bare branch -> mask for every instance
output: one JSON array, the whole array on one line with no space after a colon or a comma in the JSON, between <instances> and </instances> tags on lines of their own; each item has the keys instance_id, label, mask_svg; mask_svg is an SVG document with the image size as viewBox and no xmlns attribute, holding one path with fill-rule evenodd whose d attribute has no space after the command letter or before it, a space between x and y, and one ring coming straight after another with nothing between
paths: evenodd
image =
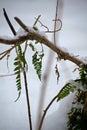
<instances>
[{"instance_id":1,"label":"bare branch","mask_svg":"<svg viewBox=\"0 0 87 130\"><path fill-rule=\"evenodd\" d=\"M41 130L44 119L50 107L57 98L58 96L58 94L54 97L53 98L48 105L44 111L43 115L42 116L38 130Z\"/></svg>"},{"instance_id":2,"label":"bare branch","mask_svg":"<svg viewBox=\"0 0 87 130\"><path fill-rule=\"evenodd\" d=\"M0 75L0 77L5 77L14 76L16 74L14 73L10 74L4 74Z\"/></svg>"},{"instance_id":3,"label":"bare branch","mask_svg":"<svg viewBox=\"0 0 87 130\"><path fill-rule=\"evenodd\" d=\"M4 15L7 22L13 34L16 35L16 32L13 26L10 21L8 16L5 10L5 8L3 8Z\"/></svg>"},{"instance_id":4,"label":"bare branch","mask_svg":"<svg viewBox=\"0 0 87 130\"><path fill-rule=\"evenodd\" d=\"M36 19L35 17L36 20L34 24L32 25L35 26L39 20L41 16L40 14Z\"/></svg>"},{"instance_id":5,"label":"bare branch","mask_svg":"<svg viewBox=\"0 0 87 130\"><path fill-rule=\"evenodd\" d=\"M60 22L60 27L59 28L52 31L53 30L49 30L50 29L39 20L38 21L41 25L42 26L48 30L46 31L44 32L47 33L54 33L55 31L55 33L61 30L62 26L62 21L59 19L57 19L52 21L55 21Z\"/></svg>"},{"instance_id":6,"label":"bare branch","mask_svg":"<svg viewBox=\"0 0 87 130\"><path fill-rule=\"evenodd\" d=\"M79 66L82 64L86 64L84 62L80 60L75 57L71 56L69 53L65 52L58 47L56 46L44 36L40 35L41 34L29 29L19 18L15 17L15 19L18 23L24 30L28 32L27 34L22 36L16 37L9 39L4 38L0 37L0 43L2 43L8 45L13 45L11 44L17 45L22 44L24 41L29 40L35 40L45 45L55 52L59 55L60 55L61 59L68 60L74 63Z\"/></svg>"},{"instance_id":7,"label":"bare branch","mask_svg":"<svg viewBox=\"0 0 87 130\"><path fill-rule=\"evenodd\" d=\"M49 32L49 28L45 25L39 20L38 21L41 25L42 26L48 30L46 31L44 32Z\"/></svg>"},{"instance_id":8,"label":"bare branch","mask_svg":"<svg viewBox=\"0 0 87 130\"><path fill-rule=\"evenodd\" d=\"M11 52L15 47L14 45L13 47L12 47L9 49L1 53L0 54L0 60L1 60Z\"/></svg>"}]
</instances>

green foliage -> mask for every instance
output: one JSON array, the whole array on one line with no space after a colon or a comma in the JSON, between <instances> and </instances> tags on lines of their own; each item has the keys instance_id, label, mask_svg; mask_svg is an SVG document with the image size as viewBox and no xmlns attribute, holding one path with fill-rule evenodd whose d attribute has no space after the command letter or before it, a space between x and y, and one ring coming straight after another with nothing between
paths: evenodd
<instances>
[{"instance_id":1,"label":"green foliage","mask_svg":"<svg viewBox=\"0 0 87 130\"><path fill-rule=\"evenodd\" d=\"M39 79L41 80L41 75L42 63L42 59L44 55L44 53L42 51L40 55L39 53L40 52L36 51L32 57L32 62L34 66L34 70L35 69Z\"/></svg>"},{"instance_id":2,"label":"green foliage","mask_svg":"<svg viewBox=\"0 0 87 130\"><path fill-rule=\"evenodd\" d=\"M67 129L70 130L86 130L87 114L87 113L84 112L84 108L85 100L86 97L85 96L87 92L87 65L86 65L83 67L79 68L79 79L78 79L71 81L64 86L60 91L58 95L57 101L59 101L59 100L64 98L70 94L72 92L77 91L77 96L76 94L75 101L73 103L72 107L69 113L68 112L68 116Z\"/></svg>"},{"instance_id":3,"label":"green foliage","mask_svg":"<svg viewBox=\"0 0 87 130\"><path fill-rule=\"evenodd\" d=\"M15 100L16 102L19 98L21 94L21 88L22 90L21 83L21 74L22 72L27 70L27 66L28 66L26 61L24 53L23 54L21 46L18 46L16 49L17 56L14 60L14 72L16 75L16 84L18 92L18 96L16 100ZM34 65L34 69L35 69L39 79L41 80L41 73L42 65L42 61L44 54L43 49L43 47L41 51L37 51L37 50L33 44L31 42L29 45L31 48L33 52L34 50L34 55L32 57L32 64ZM35 42L36 45L38 42Z\"/></svg>"},{"instance_id":4,"label":"green foliage","mask_svg":"<svg viewBox=\"0 0 87 130\"><path fill-rule=\"evenodd\" d=\"M68 113L69 122L68 120L67 124L68 130L82 130L81 127L82 122L81 124L81 118L82 114L81 109L72 108L70 113Z\"/></svg>"},{"instance_id":5,"label":"green foliage","mask_svg":"<svg viewBox=\"0 0 87 130\"><path fill-rule=\"evenodd\" d=\"M87 128L87 124L86 126L87 120L87 111L84 110L87 109L87 107L85 105L87 102L86 100L87 96L86 98L87 92L87 65L86 65L83 67L79 68L79 70L80 80L78 80L74 81L79 83L77 85L79 86L75 86L78 88L77 91L78 92L75 98L75 100L72 105L72 107L69 113L68 114L68 119L67 126L68 130L86 130Z\"/></svg>"},{"instance_id":6,"label":"green foliage","mask_svg":"<svg viewBox=\"0 0 87 130\"><path fill-rule=\"evenodd\" d=\"M15 57L14 64L15 67L14 71L16 75L16 83L17 89L19 93L18 94L18 98L14 101L17 101L19 99L21 92L21 73L20 75L21 71L20 62L18 56L16 59Z\"/></svg>"},{"instance_id":7,"label":"green foliage","mask_svg":"<svg viewBox=\"0 0 87 130\"><path fill-rule=\"evenodd\" d=\"M16 52L17 50L17 56L14 60L14 72L16 75L16 84L18 92L18 96L16 100L15 100L16 102L19 98L21 94L21 87L22 89L21 84L21 72L24 71L25 71L26 64L27 64L24 56L22 52L21 46L18 46Z\"/></svg>"},{"instance_id":8,"label":"green foliage","mask_svg":"<svg viewBox=\"0 0 87 130\"><path fill-rule=\"evenodd\" d=\"M82 81L83 86L86 82L87 84L87 65L83 66L85 67L79 69L79 74Z\"/></svg>"},{"instance_id":9,"label":"green foliage","mask_svg":"<svg viewBox=\"0 0 87 130\"><path fill-rule=\"evenodd\" d=\"M32 63L34 66L34 68L39 79L41 80L41 76L42 66L42 60L44 56L44 53L42 45L40 45L41 47L41 52L39 49L39 51L35 48L35 44L34 46L33 43L30 43L29 45L31 48L33 52L34 50L34 53L32 57ZM39 45L39 42L37 41L34 42L36 45L36 47L38 43Z\"/></svg>"},{"instance_id":10,"label":"green foliage","mask_svg":"<svg viewBox=\"0 0 87 130\"><path fill-rule=\"evenodd\" d=\"M57 101L60 101L58 100L62 99L67 96L72 92L76 91L77 90L81 90L82 85L81 87L81 85L87 84L87 66L86 64L83 68L79 68L79 71L80 79L74 80L71 82L66 84L60 91L58 95ZM83 87L84 87L84 86L83 85Z\"/></svg>"},{"instance_id":11,"label":"green foliage","mask_svg":"<svg viewBox=\"0 0 87 130\"><path fill-rule=\"evenodd\" d=\"M68 83L60 90L60 91L58 95L57 101L59 101L59 100L64 98L70 94L70 93L75 91L76 90L76 86L72 85L74 84Z\"/></svg>"},{"instance_id":12,"label":"green foliage","mask_svg":"<svg viewBox=\"0 0 87 130\"><path fill-rule=\"evenodd\" d=\"M58 95L57 101L59 101L59 100L64 98L70 94L71 92L75 92L76 90L77 94L75 98L75 101L74 101L71 109L69 113L68 112L68 116L67 129L70 130L86 130L87 114L87 113L84 112L85 97L86 99L87 97L84 96L87 94L87 65L86 65L83 67L79 68L79 79L73 80L66 84L60 91Z\"/></svg>"},{"instance_id":13,"label":"green foliage","mask_svg":"<svg viewBox=\"0 0 87 130\"><path fill-rule=\"evenodd\" d=\"M35 26L33 26L34 31L38 31L38 28Z\"/></svg>"},{"instance_id":14,"label":"green foliage","mask_svg":"<svg viewBox=\"0 0 87 130\"><path fill-rule=\"evenodd\" d=\"M77 95L75 100L77 101L73 102L72 108L71 109L69 113L68 114L68 119L67 126L68 130L86 130L84 117L83 114L84 116L83 111L84 111L83 108L84 110L85 97L85 93L80 91L79 93L78 91L78 95Z\"/></svg>"}]
</instances>

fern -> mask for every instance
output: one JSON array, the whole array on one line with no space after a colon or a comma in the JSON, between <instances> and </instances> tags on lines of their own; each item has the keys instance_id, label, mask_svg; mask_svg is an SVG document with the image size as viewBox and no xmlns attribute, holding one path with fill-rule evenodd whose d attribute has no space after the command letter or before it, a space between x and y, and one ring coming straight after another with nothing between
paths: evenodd
<instances>
[{"instance_id":1,"label":"fern","mask_svg":"<svg viewBox=\"0 0 87 130\"><path fill-rule=\"evenodd\" d=\"M19 60L18 56L16 59L15 57L14 64L15 68L14 71L16 75L16 83L17 89L19 93L18 94L18 98L14 101L17 101L19 98L21 94L21 73L20 75L21 69Z\"/></svg>"},{"instance_id":2,"label":"fern","mask_svg":"<svg viewBox=\"0 0 87 130\"><path fill-rule=\"evenodd\" d=\"M86 100L87 96L86 98L87 90L87 65L84 66L80 68L79 69L79 73L80 79L78 80L79 79L75 80L74 86L75 85L76 85L77 91L78 92L77 95L76 94L74 99L76 100L74 101L72 107L69 113L68 114L68 119L67 126L68 130L86 130L87 128L85 127L87 127L86 123L87 119L87 111L85 111L86 109L86 104L85 106L86 102Z\"/></svg>"},{"instance_id":3,"label":"fern","mask_svg":"<svg viewBox=\"0 0 87 130\"><path fill-rule=\"evenodd\" d=\"M59 100L64 98L70 94L70 93L75 91L76 90L76 86L74 86L70 83L69 83L65 85L60 91L58 95L57 101L59 101Z\"/></svg>"},{"instance_id":4,"label":"fern","mask_svg":"<svg viewBox=\"0 0 87 130\"><path fill-rule=\"evenodd\" d=\"M18 96L16 100L15 99L15 103L19 98L21 94L21 88L22 90L21 83L21 72L24 71L25 71L26 66L25 65L27 64L24 56L22 52L21 46L18 46L17 51L17 56L14 60L14 64L15 68L14 66L14 72L16 75L16 83L18 94Z\"/></svg>"},{"instance_id":5,"label":"fern","mask_svg":"<svg viewBox=\"0 0 87 130\"><path fill-rule=\"evenodd\" d=\"M79 74L82 81L83 86L86 82L87 84L87 65L83 66L85 67L79 69Z\"/></svg>"},{"instance_id":6,"label":"fern","mask_svg":"<svg viewBox=\"0 0 87 130\"><path fill-rule=\"evenodd\" d=\"M36 51L32 57L32 64L34 65L34 69L35 69L39 79L41 80L41 75L42 63L42 59L44 55L44 53L42 51L40 55L38 51Z\"/></svg>"}]
</instances>

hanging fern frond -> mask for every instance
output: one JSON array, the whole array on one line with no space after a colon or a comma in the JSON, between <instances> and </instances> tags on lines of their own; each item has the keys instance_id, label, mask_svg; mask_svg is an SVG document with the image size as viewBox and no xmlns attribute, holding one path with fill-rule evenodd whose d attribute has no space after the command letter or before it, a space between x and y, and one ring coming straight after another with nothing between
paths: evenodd
<instances>
[{"instance_id":1,"label":"hanging fern frond","mask_svg":"<svg viewBox=\"0 0 87 130\"><path fill-rule=\"evenodd\" d=\"M19 98L21 94L21 76L20 72L21 74L21 69L19 61L19 58L15 58L14 63L14 67L15 65L14 71L16 75L16 83L18 94L18 96L16 100L15 99L15 103Z\"/></svg>"},{"instance_id":2,"label":"hanging fern frond","mask_svg":"<svg viewBox=\"0 0 87 130\"><path fill-rule=\"evenodd\" d=\"M60 91L58 95L57 101L59 101L59 100L64 98L70 94L70 93L75 91L76 90L76 86L74 86L70 83L67 83Z\"/></svg>"},{"instance_id":3,"label":"hanging fern frond","mask_svg":"<svg viewBox=\"0 0 87 130\"><path fill-rule=\"evenodd\" d=\"M42 59L44 55L43 51L40 55L38 51L36 51L32 57L32 64L34 65L34 69L35 69L39 79L41 80L41 75L42 63Z\"/></svg>"},{"instance_id":4,"label":"hanging fern frond","mask_svg":"<svg viewBox=\"0 0 87 130\"><path fill-rule=\"evenodd\" d=\"M26 68L27 64L24 56L22 50L21 46L18 46L17 51L17 56L14 60L14 64L15 68L14 67L14 72L16 75L16 83L18 94L18 96L16 100L15 100L16 102L19 98L21 94L21 88L22 90L21 83L21 72L27 70Z\"/></svg>"}]
</instances>

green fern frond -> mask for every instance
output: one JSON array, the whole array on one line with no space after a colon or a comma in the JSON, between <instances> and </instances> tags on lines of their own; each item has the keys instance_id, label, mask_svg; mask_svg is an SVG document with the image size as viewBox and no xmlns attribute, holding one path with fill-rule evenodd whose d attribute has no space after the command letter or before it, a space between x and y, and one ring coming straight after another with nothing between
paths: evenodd
<instances>
[{"instance_id":1,"label":"green fern frond","mask_svg":"<svg viewBox=\"0 0 87 130\"><path fill-rule=\"evenodd\" d=\"M70 93L75 91L76 90L76 86L74 86L70 83L69 83L65 85L60 91L58 95L57 101L59 101L59 100L64 98L70 94Z\"/></svg>"},{"instance_id":2,"label":"green fern frond","mask_svg":"<svg viewBox=\"0 0 87 130\"><path fill-rule=\"evenodd\" d=\"M21 93L21 91L19 91L17 99L14 101L17 102L20 97Z\"/></svg>"},{"instance_id":3,"label":"green fern frond","mask_svg":"<svg viewBox=\"0 0 87 130\"><path fill-rule=\"evenodd\" d=\"M32 57L32 64L34 65L34 69L35 69L39 79L41 80L41 75L42 63L42 59L44 55L43 51L40 55L38 51L36 51Z\"/></svg>"},{"instance_id":4,"label":"green fern frond","mask_svg":"<svg viewBox=\"0 0 87 130\"><path fill-rule=\"evenodd\" d=\"M18 96L16 100L15 99L15 103L19 98L21 94L21 76L20 72L21 74L21 69L20 65L19 60L18 58L15 58L14 63L14 67L15 65L14 71L16 75L16 84L18 92Z\"/></svg>"},{"instance_id":5,"label":"green fern frond","mask_svg":"<svg viewBox=\"0 0 87 130\"><path fill-rule=\"evenodd\" d=\"M16 75L16 83L18 94L18 96L16 100L15 100L16 102L19 98L21 94L21 88L22 90L21 83L21 72L26 70L27 65L26 67L27 64L24 56L22 50L21 46L18 46L17 49L17 56L14 60L14 72Z\"/></svg>"}]
</instances>

